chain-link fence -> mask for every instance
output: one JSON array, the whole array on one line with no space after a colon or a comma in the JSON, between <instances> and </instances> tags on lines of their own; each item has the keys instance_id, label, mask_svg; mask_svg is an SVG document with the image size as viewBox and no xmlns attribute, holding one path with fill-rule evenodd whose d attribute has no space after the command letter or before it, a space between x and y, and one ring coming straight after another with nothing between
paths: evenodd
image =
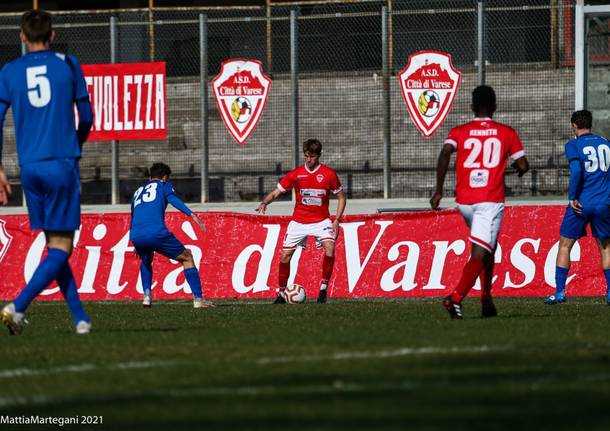
<instances>
[{"instance_id":1,"label":"chain-link fence","mask_svg":"<svg viewBox=\"0 0 610 431\"><path fill-rule=\"evenodd\" d=\"M496 89L498 96L497 120L510 124L520 133L533 169L523 180L507 175L508 195L563 194L567 187L567 173L562 144L569 138L569 117L574 105L573 38L572 0L500 0L485 3L483 33L479 33L477 0L395 0L241 8L125 10L82 13L55 13L54 20L57 37L54 49L76 55L82 63L110 63L110 17L117 18L117 62L165 61L167 69L167 103L168 135L165 141L120 141L118 169L121 202L127 202L136 184L146 178L148 166L161 159L171 166L176 187L189 202L201 199L200 15L207 17L209 79L219 73L221 63L230 58L250 58L262 61L264 71L273 80L266 108L258 126L244 146L234 143L221 119L212 96L208 99L209 163L209 193L212 200L232 201L256 199L274 187L279 177L294 166L291 114L295 100L291 83L291 50L298 49L298 141L317 136L324 144L323 162L337 169L350 197L384 197L384 126L382 8L388 9L388 44L390 48L389 131L391 150L391 197L428 197L434 184L436 160L443 139L451 127L470 119L470 91L479 83L479 47L483 50L485 81ZM407 114L396 76L405 66L410 54L425 49L451 53L454 65L462 74L461 87L445 123L430 140L421 136ZM86 143L82 164L83 203L110 203L112 158L110 142ZM0 61L6 62L22 53L18 38L18 14L0 16ZM14 183L19 181L11 119L6 120L3 163ZM291 13L297 10L298 41L291 45ZM12 204L22 203L18 192L13 195ZM447 191L452 190L452 175L448 175Z\"/></svg>"}]
</instances>

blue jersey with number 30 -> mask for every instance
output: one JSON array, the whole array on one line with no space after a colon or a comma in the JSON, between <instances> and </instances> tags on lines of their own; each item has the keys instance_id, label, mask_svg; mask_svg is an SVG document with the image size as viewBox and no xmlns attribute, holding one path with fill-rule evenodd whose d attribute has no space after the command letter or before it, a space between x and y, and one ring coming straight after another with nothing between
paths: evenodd
<instances>
[{"instance_id":1,"label":"blue jersey with number 30","mask_svg":"<svg viewBox=\"0 0 610 431\"><path fill-rule=\"evenodd\" d=\"M14 119L18 156L20 165L42 160L61 158L80 158L80 149L75 126L74 103L88 99L88 93L80 65L75 57L48 50L31 52L5 65L0 72L0 102L12 106Z\"/></svg>"},{"instance_id":2,"label":"blue jersey with number 30","mask_svg":"<svg viewBox=\"0 0 610 431\"><path fill-rule=\"evenodd\" d=\"M167 206L169 202L176 208L189 216L192 212L176 195L171 182L165 182L155 179L137 189L133 196L131 205L132 211L131 227L130 236L133 238L144 236L164 233L168 232L164 219Z\"/></svg>"},{"instance_id":3,"label":"blue jersey with number 30","mask_svg":"<svg viewBox=\"0 0 610 431\"><path fill-rule=\"evenodd\" d=\"M585 133L577 138L569 141L565 146L565 153L569 162L578 161L581 167L582 177L580 190L576 191L577 196L573 197L577 199L585 206L590 205L605 205L609 203L610 195L610 142L603 137L590 133Z\"/></svg>"}]
</instances>

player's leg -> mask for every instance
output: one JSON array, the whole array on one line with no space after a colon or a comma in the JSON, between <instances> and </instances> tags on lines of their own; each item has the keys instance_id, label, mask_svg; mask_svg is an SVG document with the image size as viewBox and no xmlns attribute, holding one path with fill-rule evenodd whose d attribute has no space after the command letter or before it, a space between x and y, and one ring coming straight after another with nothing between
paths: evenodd
<instances>
[{"instance_id":1,"label":"player's leg","mask_svg":"<svg viewBox=\"0 0 610 431\"><path fill-rule=\"evenodd\" d=\"M566 283L571 263L570 256L571 251L576 241L584 234L587 222L587 219L582 215L577 214L568 206L564 215L560 228L560 236L556 260L555 277L556 288L554 293L546 298L544 303L548 305L555 305L566 301Z\"/></svg>"},{"instance_id":2,"label":"player's leg","mask_svg":"<svg viewBox=\"0 0 610 431\"><path fill-rule=\"evenodd\" d=\"M286 303L284 294L290 275L290 263L293 255L297 248L306 246L306 242L308 234L308 225L299 223L292 220L288 225L284 238L278 266L278 294L273 303L276 304L282 304Z\"/></svg>"},{"instance_id":3,"label":"player's leg","mask_svg":"<svg viewBox=\"0 0 610 431\"><path fill-rule=\"evenodd\" d=\"M308 233L316 238L316 240L319 245L324 251L322 270L322 276L320 282L320 288L317 303L325 303L327 299L327 288L334 268L335 252L335 235L333 231L332 223L330 219L326 219L320 222L310 225Z\"/></svg>"},{"instance_id":4,"label":"player's leg","mask_svg":"<svg viewBox=\"0 0 610 431\"><path fill-rule=\"evenodd\" d=\"M91 332L91 321L83 307L79 297L76 284L69 262L67 262L62 268L56 280L67 304L75 325L77 333L82 334Z\"/></svg>"},{"instance_id":5,"label":"player's leg","mask_svg":"<svg viewBox=\"0 0 610 431\"><path fill-rule=\"evenodd\" d=\"M461 303L471 289L484 268L484 260L490 255L495 246L494 239L492 234L494 222L497 218L498 213L502 213L503 205L499 204L477 204L475 205L459 205L459 209L466 223L470 228L471 232L469 238L471 245L471 250L470 259L464 267L459 281L456 287L450 295L444 299L443 304L453 319L460 319L463 317Z\"/></svg>"},{"instance_id":6,"label":"player's leg","mask_svg":"<svg viewBox=\"0 0 610 431\"><path fill-rule=\"evenodd\" d=\"M592 233L596 240L600 253L602 266L606 282L606 302L610 307L610 208L606 205L600 205L595 208L595 212L591 221L591 227Z\"/></svg>"},{"instance_id":7,"label":"player's leg","mask_svg":"<svg viewBox=\"0 0 610 431\"><path fill-rule=\"evenodd\" d=\"M193 256L189 249L184 248L182 252L173 259L182 263L184 270L184 276L191 290L193 298L193 304L194 308L204 308L213 306L210 302L204 301L201 282L198 269L195 264Z\"/></svg>"},{"instance_id":8,"label":"player's leg","mask_svg":"<svg viewBox=\"0 0 610 431\"><path fill-rule=\"evenodd\" d=\"M320 288L317 303L325 303L327 299L327 288L334 268L335 254L335 240L326 240L322 242L322 246L324 250L324 255L322 269L322 277L320 283Z\"/></svg>"},{"instance_id":9,"label":"player's leg","mask_svg":"<svg viewBox=\"0 0 610 431\"><path fill-rule=\"evenodd\" d=\"M143 296L142 305L147 308L152 306L152 282L153 272L152 265L154 257L154 253L152 250L142 249L136 247L136 251L141 260L140 265L140 276L142 284Z\"/></svg>"},{"instance_id":10,"label":"player's leg","mask_svg":"<svg viewBox=\"0 0 610 431\"><path fill-rule=\"evenodd\" d=\"M40 263L29 281L25 287L13 302L5 306L2 311L2 319L4 324L7 325L11 334L17 334L22 331L23 323L23 317L26 310L35 297L39 295L53 280L59 278L64 266L68 264L68 260L72 250L72 244L74 232L46 232L48 251L47 255Z\"/></svg>"},{"instance_id":11,"label":"player's leg","mask_svg":"<svg viewBox=\"0 0 610 431\"><path fill-rule=\"evenodd\" d=\"M290 274L290 263L293 255L296 250L296 246L292 248L285 248L281 250L278 271L278 294L276 298L273 303L276 304L282 304L286 303L284 292L286 289L288 281Z\"/></svg>"},{"instance_id":12,"label":"player's leg","mask_svg":"<svg viewBox=\"0 0 610 431\"><path fill-rule=\"evenodd\" d=\"M482 317L487 318L497 316L497 311L491 293L493 277L493 272L495 264L494 259L494 253L488 253L483 260L483 271L480 277L481 281L481 311Z\"/></svg>"}]
</instances>

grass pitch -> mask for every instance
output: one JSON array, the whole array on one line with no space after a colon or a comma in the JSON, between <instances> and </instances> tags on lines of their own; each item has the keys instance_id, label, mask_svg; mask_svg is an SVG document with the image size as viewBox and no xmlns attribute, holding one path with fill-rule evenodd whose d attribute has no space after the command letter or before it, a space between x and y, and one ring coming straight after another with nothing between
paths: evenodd
<instances>
[{"instance_id":1,"label":"grass pitch","mask_svg":"<svg viewBox=\"0 0 610 431\"><path fill-rule=\"evenodd\" d=\"M441 429L490 430L610 430L610 416L606 413L610 402L610 309L601 298L569 298L568 304L544 306L541 298L498 298L496 302L500 316L481 320L477 299L465 300L465 320L451 322L438 299L387 301L332 301L322 306L310 303L299 306L220 301L214 309L193 310L189 302L156 302L151 309L143 309L139 303L86 303L95 331L85 336L75 335L63 302L36 302L27 313L31 323L20 337L3 336L0 352L0 416L102 416L102 425L67 425L60 429L133 430L437 430ZM19 429L59 429L55 426L21 425Z\"/></svg>"}]
</instances>

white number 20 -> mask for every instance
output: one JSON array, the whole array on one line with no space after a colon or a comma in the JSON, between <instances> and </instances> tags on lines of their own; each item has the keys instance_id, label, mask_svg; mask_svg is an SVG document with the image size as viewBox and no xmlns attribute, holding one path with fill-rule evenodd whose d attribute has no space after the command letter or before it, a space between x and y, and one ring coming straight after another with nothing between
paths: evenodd
<instances>
[{"instance_id":1,"label":"white number 20","mask_svg":"<svg viewBox=\"0 0 610 431\"><path fill-rule=\"evenodd\" d=\"M156 196L158 183L154 182L144 186L140 187L134 194L134 209L138 205L143 202L151 202L155 200ZM141 194L141 199L139 198Z\"/></svg>"},{"instance_id":2,"label":"white number 20","mask_svg":"<svg viewBox=\"0 0 610 431\"><path fill-rule=\"evenodd\" d=\"M501 143L498 139L491 137L482 142L478 139L472 138L467 139L464 143L464 148L471 151L464 162L464 167L469 168L480 168L481 164L486 168L493 168L499 165L500 161ZM478 159L482 150L482 160Z\"/></svg>"},{"instance_id":3,"label":"white number 20","mask_svg":"<svg viewBox=\"0 0 610 431\"><path fill-rule=\"evenodd\" d=\"M47 72L47 68L46 64L41 66L31 67L26 68L26 78L28 90L28 99L32 106L39 108L46 106L51 101L51 87L48 78L45 76Z\"/></svg>"}]
</instances>

